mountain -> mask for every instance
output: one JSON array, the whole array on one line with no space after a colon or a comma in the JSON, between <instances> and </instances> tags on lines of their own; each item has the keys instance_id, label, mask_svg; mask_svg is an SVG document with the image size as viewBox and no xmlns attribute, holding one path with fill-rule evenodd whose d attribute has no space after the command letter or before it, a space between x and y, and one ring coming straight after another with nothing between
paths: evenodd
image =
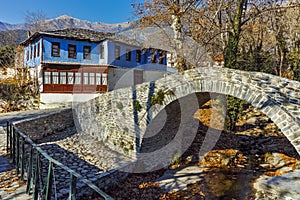
<instances>
[{"instance_id":1,"label":"mountain","mask_svg":"<svg viewBox=\"0 0 300 200\"><path fill-rule=\"evenodd\" d=\"M0 31L15 30L25 30L26 28L25 22L24 24L11 24L3 22L0 22Z\"/></svg>"},{"instance_id":2,"label":"mountain","mask_svg":"<svg viewBox=\"0 0 300 200\"><path fill-rule=\"evenodd\" d=\"M67 15L63 15L56 18L47 20L39 21L35 24L33 26L41 30L46 31L59 30L57 29L75 28L88 29L100 32L109 32L113 33L122 32L128 30L132 27L133 23L125 22L124 23L110 24L99 22L92 22L85 20L81 20ZM16 45L23 41L27 38L27 32L29 25L25 23L17 24L11 24L3 22L0 22L0 46L11 45L15 46Z\"/></svg>"},{"instance_id":3,"label":"mountain","mask_svg":"<svg viewBox=\"0 0 300 200\"><path fill-rule=\"evenodd\" d=\"M131 23L127 22L115 24L108 24L100 22L92 22L85 20L81 20L67 15L63 15L56 18L42 21L40 21L36 24L44 30L54 30L58 29L75 28L90 29L96 31L106 32L110 32L114 33L126 30L130 28L131 27ZM0 31L15 30L27 30L27 26L28 27L25 23L21 24L11 24L3 22L0 22Z\"/></svg>"},{"instance_id":4,"label":"mountain","mask_svg":"<svg viewBox=\"0 0 300 200\"><path fill-rule=\"evenodd\" d=\"M8 45L9 46L15 46L22 42L23 41L27 38L27 31L25 30L7 30L5 31L0 31L0 47Z\"/></svg>"}]
</instances>

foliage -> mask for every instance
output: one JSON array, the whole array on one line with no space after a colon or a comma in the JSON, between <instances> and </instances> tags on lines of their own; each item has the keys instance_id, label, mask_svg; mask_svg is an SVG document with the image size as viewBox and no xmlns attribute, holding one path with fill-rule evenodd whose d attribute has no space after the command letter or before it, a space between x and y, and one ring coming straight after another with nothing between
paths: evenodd
<instances>
[{"instance_id":1,"label":"foliage","mask_svg":"<svg viewBox=\"0 0 300 200\"><path fill-rule=\"evenodd\" d=\"M124 106L123 105L121 102L117 102L116 107L120 110L122 110Z\"/></svg>"},{"instance_id":2,"label":"foliage","mask_svg":"<svg viewBox=\"0 0 300 200\"><path fill-rule=\"evenodd\" d=\"M218 55L224 55L225 67L239 69L261 71L287 77L291 68L287 57L288 51L293 51L293 44L298 44L299 49L300 33L299 24L300 16L300 1L292 1L242 0L218 0L214 1L200 0L149 0L142 3L135 3L131 5L136 9L135 17L138 17L138 23L140 27L146 27L152 25L159 27L165 35L169 35L166 33L172 29L172 34L166 39L161 39L168 44L174 53L176 67L180 71L195 67L186 63L186 56L191 56L187 52L191 49L184 42L188 37L199 43L213 59ZM192 64L199 65L198 61ZM186 55L182 59L180 55ZM166 25L169 29L165 29ZM292 70L296 70L295 66Z\"/></svg>"},{"instance_id":3,"label":"foliage","mask_svg":"<svg viewBox=\"0 0 300 200\"><path fill-rule=\"evenodd\" d=\"M160 36L165 37L159 39L163 43L169 44L170 50L173 54L173 59L175 66L179 72L183 72L183 71L191 68L192 66L188 64L187 60L182 55L187 53L188 48L183 48L184 39L190 31L189 27L185 26L188 22L191 14L194 13L200 1L198 0L152 0L148 1L144 1L142 4L139 0L132 4L132 6L135 10L135 15L133 16L138 18L137 22L140 27L147 27L152 26L160 29L162 33ZM165 29L167 25L169 29ZM172 32L172 34L169 33Z\"/></svg>"},{"instance_id":4,"label":"foliage","mask_svg":"<svg viewBox=\"0 0 300 200\"><path fill-rule=\"evenodd\" d=\"M271 74L275 74L274 65L275 62L270 52L264 51L265 50L260 50L256 48L254 50L251 46L248 50L243 49L242 52L240 52L238 56L237 65L238 65L240 70L251 71L258 71Z\"/></svg>"},{"instance_id":5,"label":"foliage","mask_svg":"<svg viewBox=\"0 0 300 200\"><path fill-rule=\"evenodd\" d=\"M157 105L155 104L162 105L165 97L165 94L161 88L157 93L157 94L152 96L151 99L151 105Z\"/></svg>"},{"instance_id":6,"label":"foliage","mask_svg":"<svg viewBox=\"0 0 300 200\"><path fill-rule=\"evenodd\" d=\"M289 52L287 56L289 62L290 68L293 74L293 79L299 81L300 81L300 51L292 51L294 52Z\"/></svg>"},{"instance_id":7,"label":"foliage","mask_svg":"<svg viewBox=\"0 0 300 200\"><path fill-rule=\"evenodd\" d=\"M136 100L135 102L134 100L134 105L133 105L135 110L138 112L140 112L142 108L142 106L138 100Z\"/></svg>"},{"instance_id":8,"label":"foliage","mask_svg":"<svg viewBox=\"0 0 300 200\"><path fill-rule=\"evenodd\" d=\"M232 96L227 95L226 100L227 107L226 114L226 127L227 131L233 131L234 129L239 116L240 116L243 110L243 106L248 103L244 101L239 99Z\"/></svg>"},{"instance_id":9,"label":"foliage","mask_svg":"<svg viewBox=\"0 0 300 200\"><path fill-rule=\"evenodd\" d=\"M27 83L19 84L12 84L14 83L8 84L0 84L0 92L1 90L0 96L7 104L5 108L5 112L16 111L26 109L33 106L37 106L39 103L39 98L36 86L35 86L34 82L25 82Z\"/></svg>"},{"instance_id":10,"label":"foliage","mask_svg":"<svg viewBox=\"0 0 300 200\"><path fill-rule=\"evenodd\" d=\"M179 165L180 163L180 159L181 161L180 156L180 155L177 151L173 156L171 161L171 165Z\"/></svg>"},{"instance_id":11,"label":"foliage","mask_svg":"<svg viewBox=\"0 0 300 200\"><path fill-rule=\"evenodd\" d=\"M4 47L0 47L0 67L8 66L12 66L14 63L15 54L15 50L14 47L10 46L2 46Z\"/></svg>"}]
</instances>

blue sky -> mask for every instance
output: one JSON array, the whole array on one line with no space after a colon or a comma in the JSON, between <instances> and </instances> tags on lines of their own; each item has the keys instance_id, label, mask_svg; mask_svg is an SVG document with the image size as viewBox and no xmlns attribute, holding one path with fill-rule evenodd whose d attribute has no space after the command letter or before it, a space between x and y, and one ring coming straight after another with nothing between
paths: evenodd
<instances>
[{"instance_id":1,"label":"blue sky","mask_svg":"<svg viewBox=\"0 0 300 200\"><path fill-rule=\"evenodd\" d=\"M133 9L131 8L131 4L135 0L0 0L0 21L14 24L19 23L23 23L25 18L26 12L30 11L31 12L41 11L46 14L46 16L48 19L57 17L65 14L77 18L94 22L115 23L130 21L132 21L132 15Z\"/></svg>"}]
</instances>

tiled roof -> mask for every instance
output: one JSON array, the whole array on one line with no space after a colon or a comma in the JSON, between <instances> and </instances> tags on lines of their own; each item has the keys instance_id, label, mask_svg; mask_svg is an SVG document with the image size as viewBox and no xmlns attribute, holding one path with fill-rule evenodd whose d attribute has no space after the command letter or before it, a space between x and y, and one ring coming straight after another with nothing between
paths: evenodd
<instances>
[{"instance_id":1,"label":"tiled roof","mask_svg":"<svg viewBox=\"0 0 300 200\"><path fill-rule=\"evenodd\" d=\"M112 33L104 32L99 32L91 30L85 29L76 29L70 28L72 29L66 29L58 30L43 32L37 32L30 36L28 39L21 43L21 45L26 45L33 41L37 38L43 35L51 37L55 37L68 39L77 40L83 40L93 42L101 42L101 41L109 39L115 41L127 44L136 46L140 46L142 45L135 40L128 38L124 36Z\"/></svg>"},{"instance_id":2,"label":"tiled roof","mask_svg":"<svg viewBox=\"0 0 300 200\"><path fill-rule=\"evenodd\" d=\"M87 40L94 42L98 42L104 40L113 36L115 34L111 33L97 32L92 30L84 29L62 29L64 30L59 30L49 31L45 32L46 34L61 37L70 38L70 39Z\"/></svg>"}]
</instances>

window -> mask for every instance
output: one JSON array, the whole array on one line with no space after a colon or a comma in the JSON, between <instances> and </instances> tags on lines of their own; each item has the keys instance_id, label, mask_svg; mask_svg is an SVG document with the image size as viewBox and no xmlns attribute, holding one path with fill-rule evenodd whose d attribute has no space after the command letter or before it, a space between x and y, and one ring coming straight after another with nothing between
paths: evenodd
<instances>
[{"instance_id":1,"label":"window","mask_svg":"<svg viewBox=\"0 0 300 200\"><path fill-rule=\"evenodd\" d=\"M159 64L164 64L164 55L160 50L159 55Z\"/></svg>"},{"instance_id":2,"label":"window","mask_svg":"<svg viewBox=\"0 0 300 200\"><path fill-rule=\"evenodd\" d=\"M34 50L34 58L36 58L36 45L33 46Z\"/></svg>"},{"instance_id":3,"label":"window","mask_svg":"<svg viewBox=\"0 0 300 200\"><path fill-rule=\"evenodd\" d=\"M32 60L33 56L33 46L31 44L30 49L31 47L30 52L30 57Z\"/></svg>"},{"instance_id":4,"label":"window","mask_svg":"<svg viewBox=\"0 0 300 200\"><path fill-rule=\"evenodd\" d=\"M76 45L73 45L69 44L68 47L68 58L72 58L76 59Z\"/></svg>"},{"instance_id":5,"label":"window","mask_svg":"<svg viewBox=\"0 0 300 200\"><path fill-rule=\"evenodd\" d=\"M83 83L84 85L88 85L89 84L88 77L89 79L89 75L86 71L84 74L83 72Z\"/></svg>"},{"instance_id":6,"label":"window","mask_svg":"<svg viewBox=\"0 0 300 200\"><path fill-rule=\"evenodd\" d=\"M77 72L76 71L75 76L74 84L81 84L81 73L79 72Z\"/></svg>"},{"instance_id":7,"label":"window","mask_svg":"<svg viewBox=\"0 0 300 200\"><path fill-rule=\"evenodd\" d=\"M51 84L51 72L44 72L44 84Z\"/></svg>"},{"instance_id":8,"label":"window","mask_svg":"<svg viewBox=\"0 0 300 200\"><path fill-rule=\"evenodd\" d=\"M102 85L107 85L107 74L106 73L102 73Z\"/></svg>"},{"instance_id":9,"label":"window","mask_svg":"<svg viewBox=\"0 0 300 200\"><path fill-rule=\"evenodd\" d=\"M95 74L93 73L89 73L89 83L90 85L94 85L95 83Z\"/></svg>"},{"instance_id":10,"label":"window","mask_svg":"<svg viewBox=\"0 0 300 200\"><path fill-rule=\"evenodd\" d=\"M74 73L72 72L68 72L67 74L68 80L68 84L74 84Z\"/></svg>"},{"instance_id":11,"label":"window","mask_svg":"<svg viewBox=\"0 0 300 200\"><path fill-rule=\"evenodd\" d=\"M26 57L27 60L28 62L29 58L30 53L28 49L26 52Z\"/></svg>"},{"instance_id":12,"label":"window","mask_svg":"<svg viewBox=\"0 0 300 200\"><path fill-rule=\"evenodd\" d=\"M141 62L141 50L136 50L136 62Z\"/></svg>"},{"instance_id":13,"label":"window","mask_svg":"<svg viewBox=\"0 0 300 200\"><path fill-rule=\"evenodd\" d=\"M101 85L101 73L96 73L96 85Z\"/></svg>"},{"instance_id":14,"label":"window","mask_svg":"<svg viewBox=\"0 0 300 200\"><path fill-rule=\"evenodd\" d=\"M52 46L51 55L53 57L60 57L60 43L54 42L52 42Z\"/></svg>"},{"instance_id":15,"label":"window","mask_svg":"<svg viewBox=\"0 0 300 200\"><path fill-rule=\"evenodd\" d=\"M153 51L151 58L152 56L151 61L152 63L156 63L157 58L156 51L153 50L152 53Z\"/></svg>"},{"instance_id":16,"label":"window","mask_svg":"<svg viewBox=\"0 0 300 200\"><path fill-rule=\"evenodd\" d=\"M37 46L37 57L40 57L40 41Z\"/></svg>"},{"instance_id":17,"label":"window","mask_svg":"<svg viewBox=\"0 0 300 200\"><path fill-rule=\"evenodd\" d=\"M84 46L84 47L83 51L84 49L83 58L86 59L91 59L91 46Z\"/></svg>"},{"instance_id":18,"label":"window","mask_svg":"<svg viewBox=\"0 0 300 200\"><path fill-rule=\"evenodd\" d=\"M66 72L60 72L60 84L66 84Z\"/></svg>"},{"instance_id":19,"label":"window","mask_svg":"<svg viewBox=\"0 0 300 200\"><path fill-rule=\"evenodd\" d=\"M116 60L120 60L120 46L115 46L115 50L114 55L115 53L115 58Z\"/></svg>"},{"instance_id":20,"label":"window","mask_svg":"<svg viewBox=\"0 0 300 200\"><path fill-rule=\"evenodd\" d=\"M52 72L52 84L58 84L58 80L59 76L58 77L58 72Z\"/></svg>"},{"instance_id":21,"label":"window","mask_svg":"<svg viewBox=\"0 0 300 200\"><path fill-rule=\"evenodd\" d=\"M100 59L104 59L104 45L101 45L100 48Z\"/></svg>"},{"instance_id":22,"label":"window","mask_svg":"<svg viewBox=\"0 0 300 200\"><path fill-rule=\"evenodd\" d=\"M126 51L126 61L131 61L131 50L127 48Z\"/></svg>"}]
</instances>

